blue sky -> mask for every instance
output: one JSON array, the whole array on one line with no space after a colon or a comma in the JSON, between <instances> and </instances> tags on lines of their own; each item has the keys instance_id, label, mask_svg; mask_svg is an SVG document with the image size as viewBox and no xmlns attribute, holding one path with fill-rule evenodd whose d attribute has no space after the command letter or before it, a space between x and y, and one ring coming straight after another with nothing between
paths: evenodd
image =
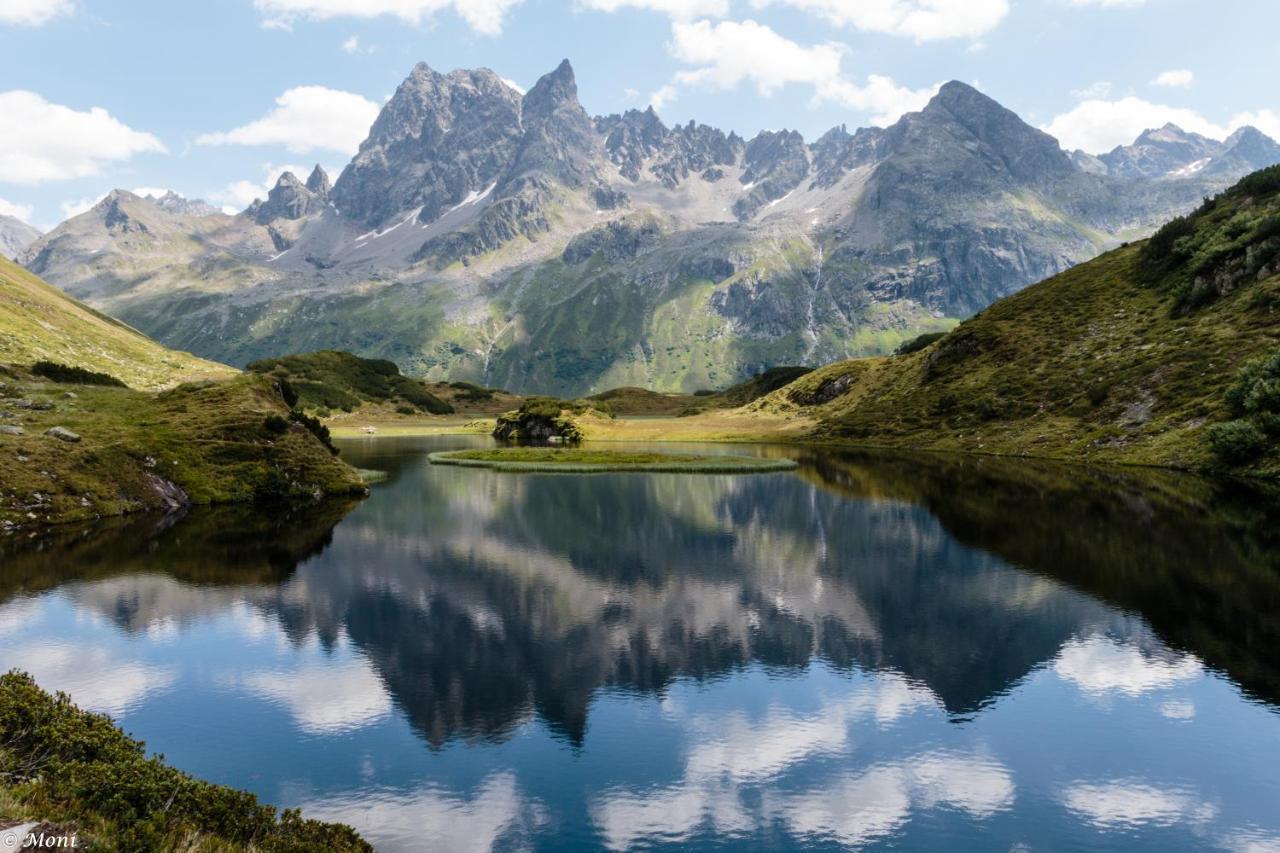
<instances>
[{"instance_id":1,"label":"blue sky","mask_svg":"<svg viewBox=\"0 0 1280 853\"><path fill-rule=\"evenodd\" d=\"M1066 146L1101 152L1167 120L1216 137L1249 122L1280 138L1280 3L1270 0L564 0L0 0L0 210L48 228L115 188L170 190L240 209L285 167L322 163L338 176L380 105L418 60L440 69L486 66L525 88L567 56L576 69L581 101L593 115L656 103L668 124L694 118L749 137L761 129L796 128L811 140L834 125L883 124L922 104L937 85L953 78L973 83L1029 121L1057 134Z\"/></svg>"}]
</instances>

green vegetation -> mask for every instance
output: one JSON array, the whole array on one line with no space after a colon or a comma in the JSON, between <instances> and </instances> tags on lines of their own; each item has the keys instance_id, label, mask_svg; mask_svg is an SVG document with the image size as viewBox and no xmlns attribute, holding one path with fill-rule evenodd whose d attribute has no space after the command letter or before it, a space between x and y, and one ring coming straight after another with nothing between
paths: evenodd
<instances>
[{"instance_id":1,"label":"green vegetation","mask_svg":"<svg viewBox=\"0 0 1280 853\"><path fill-rule=\"evenodd\" d=\"M732 455L708 455L644 453L579 449L537 448L501 448L495 449L453 451L430 454L431 463L469 467L482 467L512 472L587 473L619 471L686 473L758 473L795 469L795 461Z\"/></svg>"},{"instance_id":2,"label":"green vegetation","mask_svg":"<svg viewBox=\"0 0 1280 853\"><path fill-rule=\"evenodd\" d=\"M319 850L352 851L373 850L350 827L304 819L296 810L278 814L251 794L197 780L165 764L163 757L146 757L144 744L125 735L107 716L79 710L65 694L49 695L24 674L10 673L0 677L0 809L9 820L44 820L77 832L88 848L110 850L201 851L255 850L278 853Z\"/></svg>"},{"instance_id":3,"label":"green vegetation","mask_svg":"<svg viewBox=\"0 0 1280 853\"><path fill-rule=\"evenodd\" d=\"M1271 221L1280 214L1280 169L1269 169L1252 176L1147 241L1121 248L999 301L922 350L896 357L843 361L811 373L749 407L759 413L806 415L820 421L811 439L868 446L937 449L1200 469L1230 469L1242 475L1273 477L1280 473L1280 413L1275 392L1280 366L1280 271ZM1211 299L1194 295L1210 285Z\"/></svg>"},{"instance_id":4,"label":"green vegetation","mask_svg":"<svg viewBox=\"0 0 1280 853\"><path fill-rule=\"evenodd\" d=\"M31 368L32 373L58 383L69 384L96 385L118 387L127 387L122 381L108 374L87 370L83 368L65 365L45 360L41 360L34 363Z\"/></svg>"},{"instance_id":5,"label":"green vegetation","mask_svg":"<svg viewBox=\"0 0 1280 853\"><path fill-rule=\"evenodd\" d=\"M908 355L922 350L936 342L945 336L946 332L934 332L922 334L909 340L900 345L895 351L895 355Z\"/></svg>"},{"instance_id":6,"label":"green vegetation","mask_svg":"<svg viewBox=\"0 0 1280 853\"><path fill-rule=\"evenodd\" d=\"M320 351L312 353L256 361L248 365L247 371L270 376L292 388L296 392L299 405L309 411L338 410L350 412L366 404L386 403L409 411L439 415L453 413L453 407L428 391L421 381L402 375L395 363L386 360L361 358L346 352L334 351Z\"/></svg>"},{"instance_id":7,"label":"green vegetation","mask_svg":"<svg viewBox=\"0 0 1280 853\"><path fill-rule=\"evenodd\" d=\"M184 382L208 378L229 378L237 372L231 368L164 348L124 324L83 305L7 259L0 257L0 364L23 364L44 363L55 366L74 365L81 378L53 378L85 384L85 377L108 377L138 389L157 390Z\"/></svg>"},{"instance_id":8,"label":"green vegetation","mask_svg":"<svg viewBox=\"0 0 1280 853\"><path fill-rule=\"evenodd\" d=\"M720 408L734 408L742 406L771 393L812 372L812 368L800 366L780 366L766 369L754 377L731 387L711 398L708 402Z\"/></svg>"},{"instance_id":9,"label":"green vegetation","mask_svg":"<svg viewBox=\"0 0 1280 853\"><path fill-rule=\"evenodd\" d=\"M0 372L0 528L26 527L193 504L314 499L322 495L360 493L364 487L355 471L326 450L327 431L318 421L290 411L276 384L252 373L229 381L188 383L158 394L106 386L78 386L73 397L45 379L12 368ZM61 440L45 433L56 426L75 434L79 440Z\"/></svg>"},{"instance_id":10,"label":"green vegetation","mask_svg":"<svg viewBox=\"0 0 1280 853\"><path fill-rule=\"evenodd\" d=\"M508 412L498 416L493 436L499 440L514 443L531 443L553 441L575 444L582 440L582 432L577 423L567 414L565 401L547 397L533 397L526 400L517 411Z\"/></svg>"}]
</instances>

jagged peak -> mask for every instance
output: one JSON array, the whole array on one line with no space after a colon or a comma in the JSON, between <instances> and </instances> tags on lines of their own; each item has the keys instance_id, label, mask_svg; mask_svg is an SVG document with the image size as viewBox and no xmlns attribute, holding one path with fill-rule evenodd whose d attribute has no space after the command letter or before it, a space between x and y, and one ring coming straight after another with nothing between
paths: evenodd
<instances>
[{"instance_id":1,"label":"jagged peak","mask_svg":"<svg viewBox=\"0 0 1280 853\"><path fill-rule=\"evenodd\" d=\"M569 60L565 59L552 71L542 76L523 98L524 110L535 113L551 111L564 104L578 105L578 95L575 75Z\"/></svg>"},{"instance_id":2,"label":"jagged peak","mask_svg":"<svg viewBox=\"0 0 1280 853\"><path fill-rule=\"evenodd\" d=\"M979 110L1008 112L999 102L972 86L957 80L951 80L940 87L924 108L926 114L943 110L955 114Z\"/></svg>"},{"instance_id":3,"label":"jagged peak","mask_svg":"<svg viewBox=\"0 0 1280 853\"><path fill-rule=\"evenodd\" d=\"M317 163L306 182L306 188L315 193L322 196L327 196L331 188L331 183L328 175L321 165Z\"/></svg>"},{"instance_id":4,"label":"jagged peak","mask_svg":"<svg viewBox=\"0 0 1280 853\"><path fill-rule=\"evenodd\" d=\"M279 177L274 188L297 187L305 187L305 184L291 171L285 170Z\"/></svg>"}]
</instances>

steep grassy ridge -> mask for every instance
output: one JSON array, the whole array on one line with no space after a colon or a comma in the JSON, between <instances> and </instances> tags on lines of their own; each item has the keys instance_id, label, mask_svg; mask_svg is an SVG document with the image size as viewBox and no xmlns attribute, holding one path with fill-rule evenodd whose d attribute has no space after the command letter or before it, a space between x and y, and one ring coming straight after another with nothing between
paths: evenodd
<instances>
[{"instance_id":1,"label":"steep grassy ridge","mask_svg":"<svg viewBox=\"0 0 1280 853\"><path fill-rule=\"evenodd\" d=\"M268 375L287 382L297 394L299 404L310 410L339 410L350 412L366 404L387 404L407 409L406 415L417 411L433 414L446 414L454 412L452 407L427 390L421 381L402 375L394 362L378 359L366 359L341 351L320 351L311 353L256 361L247 366L250 372Z\"/></svg>"},{"instance_id":2,"label":"steep grassy ridge","mask_svg":"<svg viewBox=\"0 0 1280 853\"><path fill-rule=\"evenodd\" d=\"M78 302L5 258L0 258L0 363L29 364L42 360L68 364L114 376L129 386L141 389L156 390L196 379L230 377L237 372L231 368L168 349L129 327Z\"/></svg>"}]
</instances>

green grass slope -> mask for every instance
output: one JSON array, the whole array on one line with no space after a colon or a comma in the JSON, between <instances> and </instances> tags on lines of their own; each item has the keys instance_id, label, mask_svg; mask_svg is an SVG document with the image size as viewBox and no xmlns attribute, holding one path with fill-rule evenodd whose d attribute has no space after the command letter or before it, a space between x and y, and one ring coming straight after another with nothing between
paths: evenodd
<instances>
[{"instance_id":1,"label":"green grass slope","mask_svg":"<svg viewBox=\"0 0 1280 853\"><path fill-rule=\"evenodd\" d=\"M838 362L805 376L753 405L770 412L804 410L821 421L814 438L859 445L954 450L1204 469L1228 469L1243 474L1276 476L1280 463L1280 167L1248 177L1189 216L1170 223L1149 241L1120 248L1000 301L922 350L895 357Z\"/></svg>"},{"instance_id":2,"label":"green grass slope","mask_svg":"<svg viewBox=\"0 0 1280 853\"><path fill-rule=\"evenodd\" d=\"M323 429L304 417L292 415L275 382L252 374L228 380L190 383L157 394L110 386L58 384L19 369L0 369L0 531L155 509L171 509L183 503L206 504L255 501L269 503L364 491L357 472L334 456L325 445ZM79 436L79 441L64 441L46 432L58 426Z\"/></svg>"},{"instance_id":3,"label":"green grass slope","mask_svg":"<svg viewBox=\"0 0 1280 853\"><path fill-rule=\"evenodd\" d=\"M42 360L72 365L114 376L133 388L157 390L197 379L230 377L236 373L232 368L167 349L129 327L78 302L7 259L0 257L0 363L27 365Z\"/></svg>"}]
</instances>

